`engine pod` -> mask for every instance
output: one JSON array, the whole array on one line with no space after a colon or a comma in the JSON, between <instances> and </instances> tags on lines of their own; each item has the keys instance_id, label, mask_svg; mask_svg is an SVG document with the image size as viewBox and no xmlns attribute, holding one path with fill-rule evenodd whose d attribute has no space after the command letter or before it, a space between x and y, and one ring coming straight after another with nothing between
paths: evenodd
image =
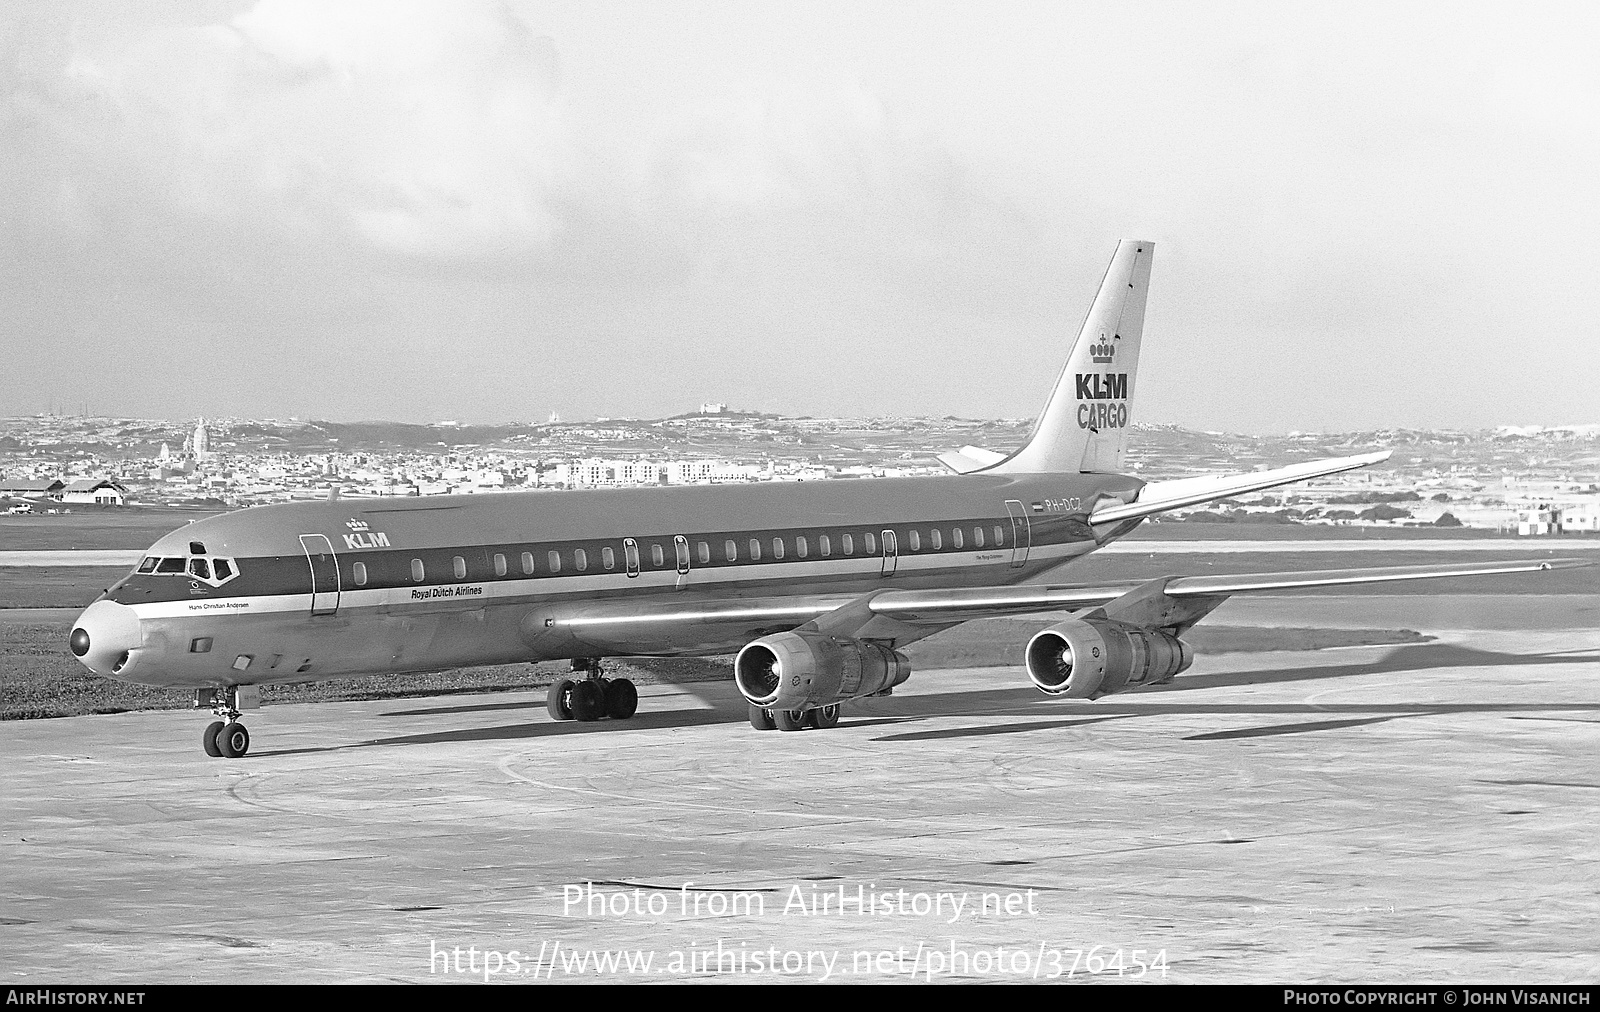
<instances>
[{"instance_id":1,"label":"engine pod","mask_svg":"<svg viewBox=\"0 0 1600 1012\"><path fill-rule=\"evenodd\" d=\"M911 673L906 656L882 644L804 633L786 632L760 638L746 645L735 658L735 684L751 704L772 709L807 709L879 692L904 682Z\"/></svg>"},{"instance_id":2,"label":"engine pod","mask_svg":"<svg viewBox=\"0 0 1600 1012\"><path fill-rule=\"evenodd\" d=\"M1041 631L1030 639L1025 651L1027 673L1035 685L1048 694L1080 698L1094 698L1168 680L1191 665L1193 657L1191 648L1169 632L1098 619L1073 619Z\"/></svg>"}]
</instances>

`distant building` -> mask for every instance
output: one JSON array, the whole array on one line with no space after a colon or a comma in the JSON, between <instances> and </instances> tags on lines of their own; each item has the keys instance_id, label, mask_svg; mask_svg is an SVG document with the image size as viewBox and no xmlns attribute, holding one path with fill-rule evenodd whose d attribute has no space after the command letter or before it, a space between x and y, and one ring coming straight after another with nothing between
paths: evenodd
<instances>
[{"instance_id":1,"label":"distant building","mask_svg":"<svg viewBox=\"0 0 1600 1012\"><path fill-rule=\"evenodd\" d=\"M125 504L127 489L118 482L108 479L82 479L65 486L59 498L61 502L121 506Z\"/></svg>"},{"instance_id":2,"label":"distant building","mask_svg":"<svg viewBox=\"0 0 1600 1012\"><path fill-rule=\"evenodd\" d=\"M196 459L200 461L206 460L210 454L209 434L206 428L203 417L198 420L192 436L192 448Z\"/></svg>"},{"instance_id":3,"label":"distant building","mask_svg":"<svg viewBox=\"0 0 1600 1012\"><path fill-rule=\"evenodd\" d=\"M65 486L63 482L53 479L0 479L0 494L28 498L42 498L59 499Z\"/></svg>"},{"instance_id":4,"label":"distant building","mask_svg":"<svg viewBox=\"0 0 1600 1012\"><path fill-rule=\"evenodd\" d=\"M1547 504L1540 506L1518 510L1516 520L1518 536L1543 536L1562 533L1560 512Z\"/></svg>"},{"instance_id":5,"label":"distant building","mask_svg":"<svg viewBox=\"0 0 1600 1012\"><path fill-rule=\"evenodd\" d=\"M701 404L698 412L703 415L713 415L722 414L727 411L727 405L723 403L706 402Z\"/></svg>"},{"instance_id":6,"label":"distant building","mask_svg":"<svg viewBox=\"0 0 1600 1012\"><path fill-rule=\"evenodd\" d=\"M1560 529L1562 533L1600 533L1600 502L1563 506L1560 510Z\"/></svg>"}]
</instances>

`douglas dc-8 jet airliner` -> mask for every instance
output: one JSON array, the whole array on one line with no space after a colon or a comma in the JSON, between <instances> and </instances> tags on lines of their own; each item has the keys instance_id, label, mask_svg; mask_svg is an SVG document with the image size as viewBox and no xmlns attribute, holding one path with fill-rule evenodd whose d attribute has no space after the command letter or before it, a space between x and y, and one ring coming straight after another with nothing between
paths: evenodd
<instances>
[{"instance_id":1,"label":"douglas dc-8 jet airliner","mask_svg":"<svg viewBox=\"0 0 1600 1012\"><path fill-rule=\"evenodd\" d=\"M1065 567L1163 511L1341 472L1384 460L1386 452L1332 459L1257 472L1148 483L1120 473L1129 429L1154 244L1122 241L1028 441L1009 455L970 446L941 456L953 475L880 479L331 501L262 506L198 521L159 540L136 568L85 610L70 634L70 650L97 674L150 685L193 688L218 719L202 735L207 754L238 758L250 748L240 711L258 705L260 686L374 673L430 671L468 665L572 659L572 675L550 687L546 706L556 720L628 719L638 704L631 681L603 676L602 658L737 653L733 675L757 730L831 727L848 699L888 693L910 676L904 645L980 616L1069 611L1033 636L1024 651L1027 677L1046 694L1087 699L1169 681L1192 663L1182 634L1234 593L1537 570L1551 561L1165 578L1138 585L1086 587L1060 582Z\"/></svg>"}]
</instances>

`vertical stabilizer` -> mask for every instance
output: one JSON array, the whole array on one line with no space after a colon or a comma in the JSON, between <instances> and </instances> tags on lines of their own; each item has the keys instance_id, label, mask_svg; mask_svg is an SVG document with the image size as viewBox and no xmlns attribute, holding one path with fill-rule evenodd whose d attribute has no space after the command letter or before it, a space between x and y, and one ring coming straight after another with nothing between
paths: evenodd
<instances>
[{"instance_id":1,"label":"vertical stabilizer","mask_svg":"<svg viewBox=\"0 0 1600 1012\"><path fill-rule=\"evenodd\" d=\"M1154 243L1145 241L1121 240L1107 273L1051 395L1025 444L1009 457L985 471L1009 473L1066 472L1121 472L1126 449Z\"/></svg>"}]
</instances>

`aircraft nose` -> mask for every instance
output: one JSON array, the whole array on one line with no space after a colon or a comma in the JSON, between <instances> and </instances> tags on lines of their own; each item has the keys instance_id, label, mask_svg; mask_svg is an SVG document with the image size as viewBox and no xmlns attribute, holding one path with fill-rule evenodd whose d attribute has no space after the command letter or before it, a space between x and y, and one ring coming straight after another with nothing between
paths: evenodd
<instances>
[{"instance_id":1,"label":"aircraft nose","mask_svg":"<svg viewBox=\"0 0 1600 1012\"><path fill-rule=\"evenodd\" d=\"M138 614L130 607L113 601L97 601L89 606L77 621L69 637L69 647L85 666L97 674L109 676L117 674L126 666L129 653L143 644Z\"/></svg>"}]
</instances>

